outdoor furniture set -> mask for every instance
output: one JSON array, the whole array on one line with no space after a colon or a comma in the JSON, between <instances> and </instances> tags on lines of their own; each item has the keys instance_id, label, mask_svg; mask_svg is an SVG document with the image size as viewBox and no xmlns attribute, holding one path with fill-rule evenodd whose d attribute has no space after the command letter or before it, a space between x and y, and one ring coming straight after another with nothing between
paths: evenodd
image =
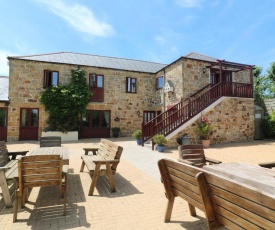
<instances>
[{"instance_id":1,"label":"outdoor furniture set","mask_svg":"<svg viewBox=\"0 0 275 230\"><path fill-rule=\"evenodd\" d=\"M188 202L189 211L192 216L196 216L196 208L204 211L209 229L215 229L223 226L233 229L275 229L275 212L274 208L275 196L275 185L274 183L275 171L268 169L236 163L222 163L216 160L206 158L201 145L187 145L179 147L179 153L180 159L177 161L165 159L159 160L158 165L166 196L168 200L164 221L169 222L171 218L175 197L180 197ZM27 189L32 187L53 186L59 186L61 194L64 198L64 209L63 214L66 215L67 177L69 160L66 148L60 147L58 139L54 141L57 147L53 147L49 141L44 139L40 146L51 146L36 149L27 155L18 159L14 159L19 155L26 155L27 151L9 153L4 141L0 142L0 181L4 199L7 207L11 207L11 201L8 186L11 182L16 182L16 187L13 222L17 220L19 198L23 207L27 198ZM115 174L123 149L122 147L106 139L102 139L98 148L84 148L85 154L81 156L82 160L80 171L83 172L85 164L92 178L88 195L93 195L97 180L99 176L107 176L111 187L111 192L115 192L115 184L113 178L113 174ZM268 163L263 163L263 165L269 168L275 165ZM210 161L210 165L205 164Z\"/></svg>"}]
</instances>

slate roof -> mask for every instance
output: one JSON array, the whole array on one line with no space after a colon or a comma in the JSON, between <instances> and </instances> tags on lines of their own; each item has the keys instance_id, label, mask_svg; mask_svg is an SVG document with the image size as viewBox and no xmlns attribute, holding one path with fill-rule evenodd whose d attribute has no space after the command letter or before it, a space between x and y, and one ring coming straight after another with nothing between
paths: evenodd
<instances>
[{"instance_id":1,"label":"slate roof","mask_svg":"<svg viewBox=\"0 0 275 230\"><path fill-rule=\"evenodd\" d=\"M9 57L7 58L16 59L29 60L36 61L56 63L69 64L84 66L89 66L107 68L132 71L141 72L156 73L167 65L165 64L136 60L120 58L94 55L68 52L60 52L58 53L53 53L36 55L22 56L17 56Z\"/></svg>"},{"instance_id":2,"label":"slate roof","mask_svg":"<svg viewBox=\"0 0 275 230\"><path fill-rule=\"evenodd\" d=\"M210 62L217 62L218 59L216 58L211 57L201 54L193 52L192 52L190 53L189 53L184 56L183 57L187 58L200 60Z\"/></svg>"},{"instance_id":3,"label":"slate roof","mask_svg":"<svg viewBox=\"0 0 275 230\"><path fill-rule=\"evenodd\" d=\"M5 76L0 76L0 101L6 101L10 100L8 99L9 83L9 77Z\"/></svg>"}]
</instances>

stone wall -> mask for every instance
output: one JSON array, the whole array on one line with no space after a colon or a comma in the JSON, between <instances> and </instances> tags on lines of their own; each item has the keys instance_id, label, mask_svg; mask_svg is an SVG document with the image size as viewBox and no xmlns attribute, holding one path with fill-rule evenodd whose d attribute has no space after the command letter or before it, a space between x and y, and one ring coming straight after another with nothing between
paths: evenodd
<instances>
[{"instance_id":1,"label":"stone wall","mask_svg":"<svg viewBox=\"0 0 275 230\"><path fill-rule=\"evenodd\" d=\"M100 103L91 102L86 109L103 110L111 110L111 127L121 127L121 136L129 136L137 129L141 129L141 123L143 119L142 115L144 110L155 110L152 107L152 101L155 96L155 82L155 74L133 72L91 67L80 67L87 72L87 80L89 73L104 74L104 102ZM9 86L11 103L9 107L8 136L8 140L18 140L19 134L20 108L39 108L39 137L41 132L46 126L47 113L44 111L43 107L39 102L39 97L43 91L43 82L44 70L51 70L59 72L59 85L68 84L71 78L71 70L78 67L74 65L48 63L10 59L9 63L10 67L10 82ZM126 93L126 77L137 78L137 93ZM118 122L114 121L115 116L121 119ZM140 116L136 115L139 110Z\"/></svg>"},{"instance_id":2,"label":"stone wall","mask_svg":"<svg viewBox=\"0 0 275 230\"><path fill-rule=\"evenodd\" d=\"M202 115L207 117L210 122L213 132L211 139L211 144L215 144L235 142L250 141L254 139L254 99L236 98L225 98L221 103L216 106L210 111ZM170 140L168 146L173 147L177 146L176 138L183 135L184 133L188 133L191 139L191 143L201 143L195 131L196 123L194 123L188 127Z\"/></svg>"}]
</instances>

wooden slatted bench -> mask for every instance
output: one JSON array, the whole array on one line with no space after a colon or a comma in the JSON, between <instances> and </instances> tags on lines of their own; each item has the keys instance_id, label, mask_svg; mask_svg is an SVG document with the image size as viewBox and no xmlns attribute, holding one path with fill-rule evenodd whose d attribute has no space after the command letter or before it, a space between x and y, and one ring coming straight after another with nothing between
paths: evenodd
<instances>
[{"instance_id":1,"label":"wooden slatted bench","mask_svg":"<svg viewBox=\"0 0 275 230\"><path fill-rule=\"evenodd\" d=\"M111 189L111 192L115 192L115 186L113 176L116 172L117 166L120 161L120 159L123 149L122 147L106 139L101 139L101 141L98 148L84 148L85 154L81 156L82 160L82 164L79 172L83 172L85 164L92 178L92 180L89 191L88 195L93 195L94 189L99 175L100 176L106 176L108 177ZM88 155L91 150L94 155Z\"/></svg>"},{"instance_id":2,"label":"wooden slatted bench","mask_svg":"<svg viewBox=\"0 0 275 230\"><path fill-rule=\"evenodd\" d=\"M218 164L222 163L221 161L205 157L203 146L199 144L194 144L196 145L189 144L191 145L181 145L178 147L179 157L179 161L199 167L202 167L207 164Z\"/></svg>"},{"instance_id":3,"label":"wooden slatted bench","mask_svg":"<svg viewBox=\"0 0 275 230\"><path fill-rule=\"evenodd\" d=\"M59 136L50 136L46 137L40 137L40 147L61 147L61 137Z\"/></svg>"},{"instance_id":4,"label":"wooden slatted bench","mask_svg":"<svg viewBox=\"0 0 275 230\"><path fill-rule=\"evenodd\" d=\"M180 197L188 202L190 214L196 216L196 207L205 213L206 218L209 229L216 229L222 226L232 229L275 229L275 211L274 207L275 197L274 193L270 193L266 192L266 187L262 190L249 183L245 183L245 180L233 180L230 176L226 177L220 174L214 173L207 170L179 162L166 159L162 159L158 163L159 168L166 195L168 202L165 215L165 222L170 221L175 197ZM259 168L259 176L262 174L271 180L275 174L270 175L272 170L255 167ZM251 166L246 168L247 172L251 171Z\"/></svg>"},{"instance_id":5,"label":"wooden slatted bench","mask_svg":"<svg viewBox=\"0 0 275 230\"><path fill-rule=\"evenodd\" d=\"M18 160L15 158L19 155L25 155L29 151L12 152L8 152L8 150L5 142L4 141L0 141L0 183L4 201L7 208L12 206L11 197L9 189L9 186L13 184L15 182L13 178L18 177Z\"/></svg>"}]
</instances>

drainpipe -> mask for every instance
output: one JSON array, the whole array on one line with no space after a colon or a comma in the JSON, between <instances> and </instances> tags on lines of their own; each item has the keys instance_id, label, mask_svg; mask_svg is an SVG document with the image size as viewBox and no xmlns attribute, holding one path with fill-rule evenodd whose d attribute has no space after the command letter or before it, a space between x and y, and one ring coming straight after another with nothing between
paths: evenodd
<instances>
[{"instance_id":1,"label":"drainpipe","mask_svg":"<svg viewBox=\"0 0 275 230\"><path fill-rule=\"evenodd\" d=\"M219 61L219 65L220 77L220 82L221 84L223 80L222 73L222 61ZM221 86L222 94L223 96L223 85L221 85L222 87Z\"/></svg>"},{"instance_id":2,"label":"drainpipe","mask_svg":"<svg viewBox=\"0 0 275 230\"><path fill-rule=\"evenodd\" d=\"M252 66L249 66L250 76L250 82L252 85L252 95L254 99L254 85L253 74L253 70Z\"/></svg>"}]
</instances>

